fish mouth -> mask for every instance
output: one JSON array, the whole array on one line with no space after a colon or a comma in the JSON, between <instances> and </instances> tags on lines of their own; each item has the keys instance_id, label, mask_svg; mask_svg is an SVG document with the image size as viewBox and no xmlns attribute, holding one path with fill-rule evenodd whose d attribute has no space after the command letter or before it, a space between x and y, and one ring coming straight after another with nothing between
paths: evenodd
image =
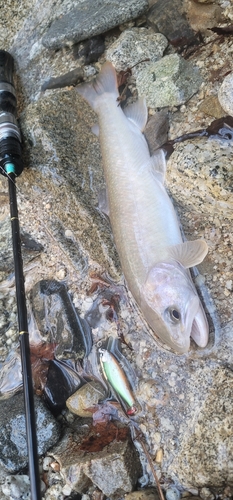
<instances>
[{"instance_id":1,"label":"fish mouth","mask_svg":"<svg viewBox=\"0 0 233 500\"><path fill-rule=\"evenodd\" d=\"M206 317L201 303L199 301L199 307L197 312L194 318L191 331L191 336L197 345L202 348L205 348L208 342L209 334L209 329Z\"/></svg>"},{"instance_id":2,"label":"fish mouth","mask_svg":"<svg viewBox=\"0 0 233 500\"><path fill-rule=\"evenodd\" d=\"M209 334L209 329L207 321L203 307L198 297L195 297L192 302L192 304L189 303L189 310L190 312L187 316L184 330L189 333L176 339L175 339L173 335L173 340L174 344L177 344L177 348L181 354L182 353L188 352L190 345L190 337L194 340L198 347L205 348L208 342Z\"/></svg>"}]
</instances>

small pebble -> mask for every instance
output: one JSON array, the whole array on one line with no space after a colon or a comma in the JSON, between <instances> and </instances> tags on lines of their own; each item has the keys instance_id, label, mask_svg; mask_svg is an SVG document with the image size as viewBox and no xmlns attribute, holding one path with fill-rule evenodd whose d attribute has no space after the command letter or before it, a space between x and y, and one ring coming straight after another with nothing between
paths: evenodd
<instances>
[{"instance_id":1,"label":"small pebble","mask_svg":"<svg viewBox=\"0 0 233 500\"><path fill-rule=\"evenodd\" d=\"M90 417L92 414L88 409L96 404L105 397L105 391L102 385L97 381L92 381L85 384L77 391L71 396L70 396L66 402L68 409L73 413L82 417Z\"/></svg>"},{"instance_id":2,"label":"small pebble","mask_svg":"<svg viewBox=\"0 0 233 500\"><path fill-rule=\"evenodd\" d=\"M62 490L62 493L66 496L70 495L72 490L70 486L67 484L66 484Z\"/></svg>"},{"instance_id":3,"label":"small pebble","mask_svg":"<svg viewBox=\"0 0 233 500\"><path fill-rule=\"evenodd\" d=\"M161 463L163 459L163 452L162 448L158 450L156 454L155 460L157 463Z\"/></svg>"},{"instance_id":4,"label":"small pebble","mask_svg":"<svg viewBox=\"0 0 233 500\"><path fill-rule=\"evenodd\" d=\"M179 500L181 496L180 491L174 486L169 488L168 488L166 492L166 500Z\"/></svg>"},{"instance_id":5,"label":"small pebble","mask_svg":"<svg viewBox=\"0 0 233 500\"><path fill-rule=\"evenodd\" d=\"M60 269L56 274L56 278L59 280L63 280L65 278L66 274L66 272L64 268Z\"/></svg>"},{"instance_id":6,"label":"small pebble","mask_svg":"<svg viewBox=\"0 0 233 500\"><path fill-rule=\"evenodd\" d=\"M19 475L17 476L13 475L11 476L7 476L5 480L5 482L2 486L2 491L5 496L13 500L19 499L22 498L29 498L30 485L30 481L28 476L26 475Z\"/></svg>"},{"instance_id":7,"label":"small pebble","mask_svg":"<svg viewBox=\"0 0 233 500\"><path fill-rule=\"evenodd\" d=\"M49 467L51 463L54 460L49 456L48 456L44 458L43 463L43 469L44 471L48 471L49 469Z\"/></svg>"},{"instance_id":8,"label":"small pebble","mask_svg":"<svg viewBox=\"0 0 233 500\"><path fill-rule=\"evenodd\" d=\"M161 434L159 432L155 432L153 435L153 441L157 443L158 445L161 441Z\"/></svg>"},{"instance_id":9,"label":"small pebble","mask_svg":"<svg viewBox=\"0 0 233 500\"><path fill-rule=\"evenodd\" d=\"M154 490L151 488L146 488L141 490L132 492L125 495L124 499L127 500L159 500L159 496L156 490ZM148 477L147 480L148 482Z\"/></svg>"},{"instance_id":10,"label":"small pebble","mask_svg":"<svg viewBox=\"0 0 233 500\"><path fill-rule=\"evenodd\" d=\"M74 236L72 231L68 229L65 231L65 237L68 238L73 238L73 236Z\"/></svg>"},{"instance_id":11,"label":"small pebble","mask_svg":"<svg viewBox=\"0 0 233 500\"><path fill-rule=\"evenodd\" d=\"M214 495L208 488L204 487L205 488L201 488L200 492L200 496L202 500L214 500L215 496Z\"/></svg>"}]
</instances>

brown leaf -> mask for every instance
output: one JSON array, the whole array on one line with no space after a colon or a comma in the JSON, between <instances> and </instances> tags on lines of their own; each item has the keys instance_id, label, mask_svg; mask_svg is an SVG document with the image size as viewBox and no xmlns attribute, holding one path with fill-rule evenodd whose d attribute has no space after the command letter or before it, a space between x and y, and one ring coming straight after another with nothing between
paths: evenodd
<instances>
[{"instance_id":1,"label":"brown leaf","mask_svg":"<svg viewBox=\"0 0 233 500\"><path fill-rule=\"evenodd\" d=\"M50 360L54 359L54 352L57 345L58 344L52 343L44 343L46 342L39 344L31 344L30 346L31 362L33 363L37 358L42 359Z\"/></svg>"},{"instance_id":2,"label":"brown leaf","mask_svg":"<svg viewBox=\"0 0 233 500\"><path fill-rule=\"evenodd\" d=\"M83 440L81 444L80 449L87 452L97 452L103 450L103 448L111 443L116 440L117 442L126 440L129 434L129 427L118 427L112 422L108 422L108 424L101 422L103 423L98 423L95 427L93 426L90 431L89 436Z\"/></svg>"},{"instance_id":3,"label":"brown leaf","mask_svg":"<svg viewBox=\"0 0 233 500\"><path fill-rule=\"evenodd\" d=\"M53 343L48 344L46 343L36 344L38 345L32 344L30 346L30 352L32 372L33 381L35 390L38 395L41 391L45 387L47 379L47 375L49 366L49 360L54 359L54 352L57 344Z\"/></svg>"},{"instance_id":4,"label":"brown leaf","mask_svg":"<svg viewBox=\"0 0 233 500\"><path fill-rule=\"evenodd\" d=\"M123 70L118 73L117 74L117 82L118 88L123 85L127 84L128 80L132 73L131 68L127 68L127 69L123 71Z\"/></svg>"}]
</instances>

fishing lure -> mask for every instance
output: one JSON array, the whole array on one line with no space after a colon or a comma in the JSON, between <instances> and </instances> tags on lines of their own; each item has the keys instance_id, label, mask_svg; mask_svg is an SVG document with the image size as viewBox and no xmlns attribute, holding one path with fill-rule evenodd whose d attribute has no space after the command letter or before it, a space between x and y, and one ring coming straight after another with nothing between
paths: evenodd
<instances>
[{"instance_id":1,"label":"fishing lure","mask_svg":"<svg viewBox=\"0 0 233 500\"><path fill-rule=\"evenodd\" d=\"M127 415L134 415L137 411L136 402L128 381L123 370L114 355L105 349L99 349L100 357L100 361L104 376L119 396L121 396L124 401L128 406Z\"/></svg>"}]
</instances>

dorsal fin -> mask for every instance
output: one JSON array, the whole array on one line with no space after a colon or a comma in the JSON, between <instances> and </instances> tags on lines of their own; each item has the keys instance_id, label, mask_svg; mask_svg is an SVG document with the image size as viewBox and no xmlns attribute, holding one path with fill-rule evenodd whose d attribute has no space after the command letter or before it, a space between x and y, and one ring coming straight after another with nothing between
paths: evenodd
<instances>
[{"instance_id":1,"label":"dorsal fin","mask_svg":"<svg viewBox=\"0 0 233 500\"><path fill-rule=\"evenodd\" d=\"M129 105L123 110L127 118L133 122L142 132L147 122L148 114L147 110L146 101L144 97L140 97L135 103Z\"/></svg>"},{"instance_id":2,"label":"dorsal fin","mask_svg":"<svg viewBox=\"0 0 233 500\"><path fill-rule=\"evenodd\" d=\"M206 255L208 251L208 247L207 243L203 240L199 239L199 240L190 241L186 241L180 244L168 247L167 250L169 256L178 262L180 262L185 268L189 268L197 265L202 262Z\"/></svg>"}]
</instances>

